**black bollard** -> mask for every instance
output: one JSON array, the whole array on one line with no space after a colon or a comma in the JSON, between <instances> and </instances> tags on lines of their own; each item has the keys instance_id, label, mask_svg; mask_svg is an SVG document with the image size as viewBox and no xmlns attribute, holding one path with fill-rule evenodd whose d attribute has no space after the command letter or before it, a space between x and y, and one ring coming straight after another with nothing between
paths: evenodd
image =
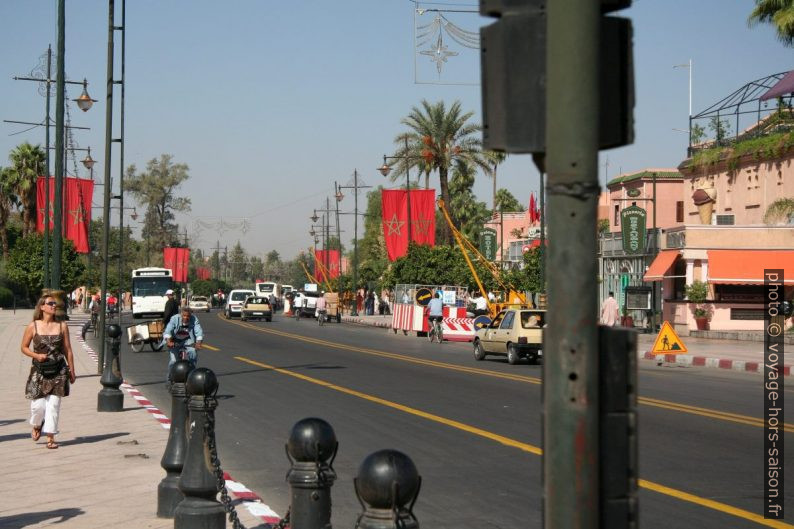
<instances>
[{"instance_id":1,"label":"black bollard","mask_svg":"<svg viewBox=\"0 0 794 529\"><path fill-rule=\"evenodd\" d=\"M158 487L157 517L173 518L176 507L185 498L178 487L178 483L185 459L187 448L187 439L186 432L188 413L185 384L191 370L190 363L184 360L180 360L172 365L169 378L172 382L169 389L172 396L171 422L167 444L161 462L161 466L166 472L166 477L162 479Z\"/></svg>"},{"instance_id":2,"label":"black bollard","mask_svg":"<svg viewBox=\"0 0 794 529\"><path fill-rule=\"evenodd\" d=\"M332 464L337 452L338 444L333 428L324 420L317 418L308 418L300 420L293 426L286 449L291 465L287 478L291 492L290 515L290 529L331 529L331 499L330 490L336 477Z\"/></svg>"},{"instance_id":3,"label":"black bollard","mask_svg":"<svg viewBox=\"0 0 794 529\"><path fill-rule=\"evenodd\" d=\"M196 368L189 374L186 384L186 392L189 396L188 409L189 409L187 450L178 486L184 498L177 506L174 513L174 529L225 529L225 507L215 498L220 490L211 460L208 434L214 436L214 432L205 427L210 422L214 422L214 409L218 406L214 396L219 384L214 373L206 368Z\"/></svg>"},{"instance_id":4,"label":"black bollard","mask_svg":"<svg viewBox=\"0 0 794 529\"><path fill-rule=\"evenodd\" d=\"M103 387L98 394L98 401L97 410L100 412L119 412L123 410L123 393L119 388L123 380L121 373L119 354L121 330L120 326L115 324L107 325L106 332L107 355L106 353L104 360L103 372L100 381Z\"/></svg>"},{"instance_id":5,"label":"black bollard","mask_svg":"<svg viewBox=\"0 0 794 529\"><path fill-rule=\"evenodd\" d=\"M412 511L421 485L421 479L413 462L407 455L395 450L381 450L368 456L359 467L358 474L354 481L355 492L364 510L357 520L356 529L418 529L419 523Z\"/></svg>"}]
</instances>

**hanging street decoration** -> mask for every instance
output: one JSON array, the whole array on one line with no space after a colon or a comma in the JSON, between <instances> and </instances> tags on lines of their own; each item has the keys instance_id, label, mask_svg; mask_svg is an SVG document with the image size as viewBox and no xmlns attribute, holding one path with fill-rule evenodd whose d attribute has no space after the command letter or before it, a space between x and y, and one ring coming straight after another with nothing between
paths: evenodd
<instances>
[{"instance_id":1,"label":"hanging street decoration","mask_svg":"<svg viewBox=\"0 0 794 529\"><path fill-rule=\"evenodd\" d=\"M471 70L466 61L461 61L453 66L450 59L461 57L461 53L468 49L479 51L480 45L479 32L466 30L458 23L463 17L470 18L471 14L477 14L478 10L423 8L418 1L414 10L415 56L415 82L422 84L466 84L477 85L477 81L469 77ZM476 61L479 53L465 53L472 61ZM435 76L428 70L428 66L435 71ZM426 22L429 17L433 18Z\"/></svg>"}]
</instances>

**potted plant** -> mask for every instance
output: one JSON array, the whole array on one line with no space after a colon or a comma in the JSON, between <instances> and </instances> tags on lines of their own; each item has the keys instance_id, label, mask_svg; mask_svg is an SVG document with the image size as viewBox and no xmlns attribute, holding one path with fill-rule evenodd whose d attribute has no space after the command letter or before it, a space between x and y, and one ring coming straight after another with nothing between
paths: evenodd
<instances>
[{"instance_id":1,"label":"potted plant","mask_svg":"<svg viewBox=\"0 0 794 529\"><path fill-rule=\"evenodd\" d=\"M709 326L709 321L708 312L703 305L707 300L709 292L709 288L707 283L700 281L694 281L691 285L687 285L685 291L685 295L690 302L696 304L693 313L698 330L708 330Z\"/></svg>"},{"instance_id":2,"label":"potted plant","mask_svg":"<svg viewBox=\"0 0 794 529\"><path fill-rule=\"evenodd\" d=\"M629 327L630 328L634 326L633 318L628 312L627 306L624 305L622 309L621 325L625 327Z\"/></svg>"}]
</instances>

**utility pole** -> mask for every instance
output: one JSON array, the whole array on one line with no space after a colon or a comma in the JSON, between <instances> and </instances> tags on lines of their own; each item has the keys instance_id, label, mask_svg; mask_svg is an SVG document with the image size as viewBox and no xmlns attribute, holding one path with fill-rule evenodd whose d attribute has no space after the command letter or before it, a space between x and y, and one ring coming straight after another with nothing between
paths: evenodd
<instances>
[{"instance_id":1,"label":"utility pole","mask_svg":"<svg viewBox=\"0 0 794 529\"><path fill-rule=\"evenodd\" d=\"M215 252L216 259L215 264L215 275L216 279L220 280L221 279L220 272L220 252L219 239L216 243L216 247L212 248Z\"/></svg>"},{"instance_id":2,"label":"utility pole","mask_svg":"<svg viewBox=\"0 0 794 529\"><path fill-rule=\"evenodd\" d=\"M120 82L121 88L120 99L120 136L112 141L119 143L119 192L118 196L119 204L119 259L118 263L119 285L119 324L121 324L122 313L121 306L122 308L124 277L123 271L124 259L124 182L124 120L125 116L124 112L125 104L124 96L125 78L125 30L126 26L125 15L125 0L121 0L121 15L122 23L120 27L114 27L114 30L121 30L121 78ZM109 165L109 159L105 162Z\"/></svg>"},{"instance_id":3,"label":"utility pole","mask_svg":"<svg viewBox=\"0 0 794 529\"><path fill-rule=\"evenodd\" d=\"M60 290L61 282L62 230L63 219L62 208L63 202L64 144L65 82L65 64L64 60L65 50L65 0L58 0L58 21L56 73L56 133L55 144L56 152L54 182L55 186L54 197L53 253L51 287L56 290ZM104 356L100 355L100 367ZM104 316L102 322L104 326Z\"/></svg>"},{"instance_id":4,"label":"utility pole","mask_svg":"<svg viewBox=\"0 0 794 529\"><path fill-rule=\"evenodd\" d=\"M335 188L336 227L338 246L338 253L337 258L338 262L337 289L340 296L342 292L342 269L341 271L342 259L341 234L339 216L339 203L341 200L341 190L336 181L334 182Z\"/></svg>"}]
</instances>

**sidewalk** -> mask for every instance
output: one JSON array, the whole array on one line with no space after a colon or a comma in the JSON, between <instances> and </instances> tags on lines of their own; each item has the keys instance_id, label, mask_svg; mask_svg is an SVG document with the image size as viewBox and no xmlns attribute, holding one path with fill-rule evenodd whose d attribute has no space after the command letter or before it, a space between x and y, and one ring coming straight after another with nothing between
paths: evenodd
<instances>
[{"instance_id":1,"label":"sidewalk","mask_svg":"<svg viewBox=\"0 0 794 529\"><path fill-rule=\"evenodd\" d=\"M24 327L31 321L32 310L17 310L15 315L12 311L0 311L0 368L5 375L0 394L0 458L5 463L6 472L0 488L0 527L29 529L46 527L73 528L119 527L124 528L173 528L173 519L157 518L157 486L166 473L160 466L168 435L169 421L132 387L124 385L124 408L122 412L97 413L97 395L101 387L94 353L79 340L80 327L88 316L75 312L69 323L77 375L69 397L62 400L57 440L61 446L55 450L46 450L46 435L34 443L31 438L31 427L28 423L30 403L24 396L24 388L32 361L19 350ZM255 516L239 504L236 510L243 524L250 529L266 527L264 518ZM241 491L235 500L247 499L256 507L264 508L255 495L240 484L227 481L227 487Z\"/></svg>"},{"instance_id":2,"label":"sidewalk","mask_svg":"<svg viewBox=\"0 0 794 529\"><path fill-rule=\"evenodd\" d=\"M664 363L682 367L702 367L728 369L746 372L763 372L763 357L764 343L759 341L726 340L692 337L681 337L688 350L688 354L671 355L655 355L650 353L656 338L656 334L638 334L638 355L640 359ZM392 317L376 315L371 316L361 315L355 317L347 315L342 317L342 322L386 328L391 328ZM792 363L786 361L783 375L790 376L792 372ZM794 346L786 345L784 349L794 351Z\"/></svg>"}]
</instances>

